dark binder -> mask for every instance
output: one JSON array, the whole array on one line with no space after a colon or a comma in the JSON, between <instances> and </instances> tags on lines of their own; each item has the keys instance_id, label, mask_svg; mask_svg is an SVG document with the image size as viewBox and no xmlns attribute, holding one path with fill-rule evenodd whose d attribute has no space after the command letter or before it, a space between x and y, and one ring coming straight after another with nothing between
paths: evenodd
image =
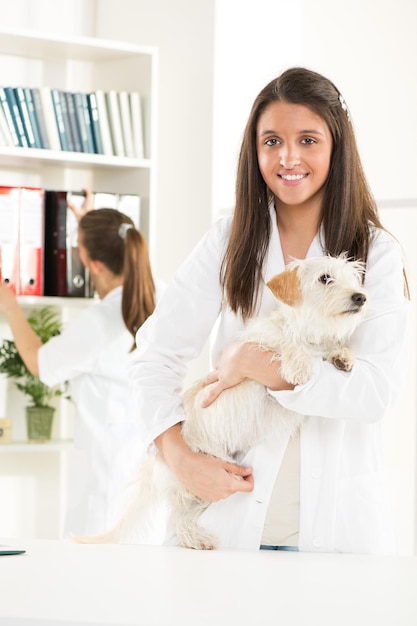
<instances>
[{"instance_id":1,"label":"dark binder","mask_svg":"<svg viewBox=\"0 0 417 626\"><path fill-rule=\"evenodd\" d=\"M45 197L44 212L45 218L44 263L44 295L67 297L90 297L92 293L89 274L81 261L78 246L78 231L77 220L67 205L68 195L67 191L45 190ZM71 199L73 203L77 195L83 200L83 194L71 194Z\"/></svg>"},{"instance_id":2,"label":"dark binder","mask_svg":"<svg viewBox=\"0 0 417 626\"><path fill-rule=\"evenodd\" d=\"M75 112L78 122L83 152L88 153L95 153L93 135L89 110L88 105L87 95L83 93L78 92L73 94L75 108Z\"/></svg>"},{"instance_id":3,"label":"dark binder","mask_svg":"<svg viewBox=\"0 0 417 626\"><path fill-rule=\"evenodd\" d=\"M4 92L7 102L9 106L10 112L16 132L18 139L20 147L29 147L29 145L24 128L23 123L17 101L15 95L13 87L4 87Z\"/></svg>"},{"instance_id":4,"label":"dark binder","mask_svg":"<svg viewBox=\"0 0 417 626\"><path fill-rule=\"evenodd\" d=\"M14 122L14 116L8 100L6 94L4 87L0 87L0 104L3 109L12 139L14 146L19 147L21 144L17 132L16 126Z\"/></svg>"},{"instance_id":5,"label":"dark binder","mask_svg":"<svg viewBox=\"0 0 417 626\"><path fill-rule=\"evenodd\" d=\"M65 151L69 151L70 149L69 135L67 130L67 126L64 119L63 111L61 93L59 89L53 88L51 91L52 100L55 114L61 148L61 150Z\"/></svg>"},{"instance_id":6,"label":"dark binder","mask_svg":"<svg viewBox=\"0 0 417 626\"><path fill-rule=\"evenodd\" d=\"M40 147L35 138L35 130L32 124L31 118L29 114L28 104L25 97L24 89L21 87L14 87L13 90L18 108L24 132L28 145L28 147L33 148L35 147L38 148Z\"/></svg>"},{"instance_id":7,"label":"dark binder","mask_svg":"<svg viewBox=\"0 0 417 626\"><path fill-rule=\"evenodd\" d=\"M99 122L98 111L96 97L94 92L87 95L91 124L92 133L93 133L94 148L94 152L98 154L104 154L104 152Z\"/></svg>"}]
</instances>

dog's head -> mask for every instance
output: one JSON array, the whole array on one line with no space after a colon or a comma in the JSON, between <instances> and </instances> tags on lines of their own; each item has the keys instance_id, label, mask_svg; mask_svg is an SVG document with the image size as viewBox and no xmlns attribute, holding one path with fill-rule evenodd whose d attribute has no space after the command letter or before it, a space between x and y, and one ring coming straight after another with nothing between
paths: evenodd
<instances>
[{"instance_id":1,"label":"dog's head","mask_svg":"<svg viewBox=\"0 0 417 626\"><path fill-rule=\"evenodd\" d=\"M363 318L366 309L368 297L363 285L364 264L356 261L349 261L346 254L335 257L330 256L309 258L304 260L295 260L288 265L285 271L272 278L267 284L276 298L297 311L297 317L315 328L328 326L329 335L344 336L351 333Z\"/></svg>"}]
</instances>

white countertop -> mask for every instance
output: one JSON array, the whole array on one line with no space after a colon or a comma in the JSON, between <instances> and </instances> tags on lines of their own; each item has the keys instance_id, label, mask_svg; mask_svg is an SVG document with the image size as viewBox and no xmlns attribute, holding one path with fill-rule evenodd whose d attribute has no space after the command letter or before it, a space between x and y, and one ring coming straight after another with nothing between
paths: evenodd
<instances>
[{"instance_id":1,"label":"white countertop","mask_svg":"<svg viewBox=\"0 0 417 626\"><path fill-rule=\"evenodd\" d=\"M20 540L5 538L0 543L18 545L26 550L26 555L0 556L0 626L105 626L250 626L417 626L417 557L385 557L264 551L199 551L170 547L114 545L80 545L62 541Z\"/></svg>"}]
</instances>

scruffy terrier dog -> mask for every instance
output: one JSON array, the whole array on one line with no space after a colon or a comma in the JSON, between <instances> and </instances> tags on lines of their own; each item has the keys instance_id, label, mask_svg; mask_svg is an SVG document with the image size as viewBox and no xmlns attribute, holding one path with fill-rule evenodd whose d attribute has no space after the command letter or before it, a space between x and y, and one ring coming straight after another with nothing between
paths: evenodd
<instances>
[{"instance_id":1,"label":"scruffy terrier dog","mask_svg":"<svg viewBox=\"0 0 417 626\"><path fill-rule=\"evenodd\" d=\"M242 340L253 343L254 348L272 351L283 378L294 385L306 383L311 377L314 358L319 357L332 363L336 368L349 372L354 364L354 356L346 343L363 318L368 298L362 285L363 263L349 261L345 254L338 257L322 257L291 261L285 271L271 279L268 285L277 300L277 307L268 318L258 318L249 322L241 335ZM184 393L183 400L186 418L181 429L184 439L191 449L229 461L236 462L253 446L277 431L286 436L293 434L304 418L298 414L284 409L268 392L264 386L252 380L247 379L238 385L222 392L215 402L205 409L200 406L207 389L200 380ZM146 523L152 505L164 498L168 505L171 523L181 546L197 549L212 549L216 547L216 538L204 530L198 523L199 517L209 504L187 491L164 462L160 455L156 454L144 463L134 484L131 500L123 516L113 529L101 535L74 537L74 541L81 543L132 543Z\"/></svg>"}]
</instances>

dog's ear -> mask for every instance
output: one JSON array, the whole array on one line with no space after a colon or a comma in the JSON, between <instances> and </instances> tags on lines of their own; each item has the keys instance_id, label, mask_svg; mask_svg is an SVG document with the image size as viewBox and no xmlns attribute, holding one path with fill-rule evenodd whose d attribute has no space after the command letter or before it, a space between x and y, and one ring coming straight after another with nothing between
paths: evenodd
<instances>
[{"instance_id":1,"label":"dog's ear","mask_svg":"<svg viewBox=\"0 0 417 626\"><path fill-rule=\"evenodd\" d=\"M291 270L286 270L270 279L267 283L267 285L275 297L290 306L295 306L301 302L300 282L296 268Z\"/></svg>"}]
</instances>

